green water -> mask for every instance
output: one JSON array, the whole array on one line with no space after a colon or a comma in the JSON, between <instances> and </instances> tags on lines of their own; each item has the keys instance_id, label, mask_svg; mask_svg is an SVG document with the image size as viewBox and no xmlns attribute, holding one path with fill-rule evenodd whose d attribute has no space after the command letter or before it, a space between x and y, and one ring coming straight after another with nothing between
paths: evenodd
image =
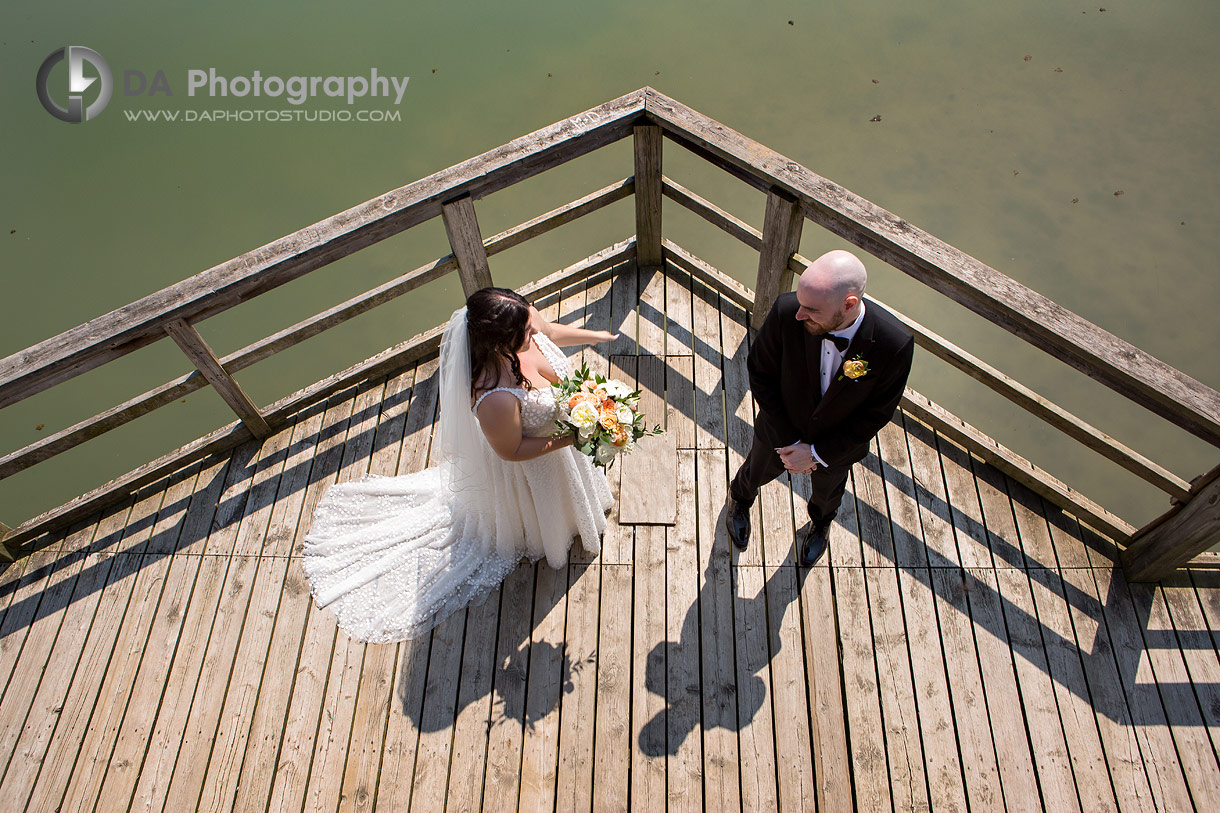
<instances>
[{"instance_id":1,"label":"green water","mask_svg":"<svg viewBox=\"0 0 1220 813\"><path fill-rule=\"evenodd\" d=\"M1216 306L1220 298L1217 153L1220 5L1211 0L972 3L757 2L369 3L348 7L319 3L36 3L21 1L0 9L4 163L0 203L1 357L358 203L644 85L651 85L888 209L1213 387L1220 387ZM1189 479L1216 464L1220 453L873 260L870 292ZM1137 525L1163 511L1164 496L924 355L912 385ZM215 393L206 390L0 485L0 521L17 523L232 419ZM209 68L223 75L410 76L401 104L322 98L304 109L396 110L397 122L128 122L124 110L291 109L285 100L187 98L186 71ZM199 326L222 355L449 251L441 225L433 221ZM263 405L436 323L461 299L456 280L437 283L237 376ZM0 413L0 452L7 452L189 370L174 345L164 342ZM488 235L631 173L630 145L622 143L478 203L481 226ZM39 65L55 48L85 44L106 57L118 85L109 107L94 121L67 125L44 112L33 89ZM519 286L633 232L629 201L492 260L496 281ZM760 227L763 196L666 144L665 173ZM751 286L758 259L744 248L667 202L666 235ZM174 95L125 97L121 79L127 70L164 71ZM800 251L810 258L841 243L809 224Z\"/></svg>"}]
</instances>

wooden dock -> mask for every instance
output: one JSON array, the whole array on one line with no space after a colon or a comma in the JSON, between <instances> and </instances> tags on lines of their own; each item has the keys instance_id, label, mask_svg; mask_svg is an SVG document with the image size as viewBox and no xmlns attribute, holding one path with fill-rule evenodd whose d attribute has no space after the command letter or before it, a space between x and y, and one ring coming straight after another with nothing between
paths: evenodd
<instances>
[{"instance_id":1,"label":"wooden dock","mask_svg":"<svg viewBox=\"0 0 1220 813\"><path fill-rule=\"evenodd\" d=\"M298 556L314 507L329 485L365 475L407 473L427 466L436 413L435 354L385 376L367 379L298 414L273 434L195 463L46 541L0 574L0 804L4 811L254 811L973 810L1220 810L1220 575L1190 568L1157 585L1127 584L1111 541L906 413L897 415L854 471L826 560L811 570L793 566L793 537L804 516L803 483L774 482L756 503L754 543L743 555L731 550L722 522L728 479L748 447L753 408L745 373L749 316L739 305L678 268L638 272L631 261L570 286L543 302L550 318L623 332L615 345L581 351L592 368L638 378L654 409L663 403L676 456L676 523L623 525L615 509L599 557L575 551L567 569L522 565L487 602L451 617L427 638L394 646L353 642L312 601Z\"/></svg>"}]
</instances>

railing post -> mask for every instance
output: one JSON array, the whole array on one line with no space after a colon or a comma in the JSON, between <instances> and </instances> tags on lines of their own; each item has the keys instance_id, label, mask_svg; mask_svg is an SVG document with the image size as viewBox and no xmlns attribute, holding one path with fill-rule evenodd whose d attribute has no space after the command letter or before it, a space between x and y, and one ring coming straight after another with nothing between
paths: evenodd
<instances>
[{"instance_id":1,"label":"railing post","mask_svg":"<svg viewBox=\"0 0 1220 813\"><path fill-rule=\"evenodd\" d=\"M639 268L659 267L663 264L662 243L662 150L663 140L660 127L655 125L634 126L634 177L637 249L637 264Z\"/></svg>"},{"instance_id":2,"label":"railing post","mask_svg":"<svg viewBox=\"0 0 1220 813\"><path fill-rule=\"evenodd\" d=\"M1185 503L1156 520L1135 535L1119 556L1129 582L1156 582L1168 577L1196 556L1220 542L1220 467L1198 479L1193 495Z\"/></svg>"},{"instance_id":3,"label":"railing post","mask_svg":"<svg viewBox=\"0 0 1220 813\"><path fill-rule=\"evenodd\" d=\"M755 329L759 328L780 293L788 291L792 285L793 274L788 265L799 246L804 218L800 207L796 200L778 188L772 188L768 195L765 213L754 306L752 312L751 324Z\"/></svg>"},{"instance_id":4,"label":"railing post","mask_svg":"<svg viewBox=\"0 0 1220 813\"><path fill-rule=\"evenodd\" d=\"M0 522L0 561L13 562L18 558L19 552L5 541L12 532L12 529L4 523Z\"/></svg>"},{"instance_id":5,"label":"railing post","mask_svg":"<svg viewBox=\"0 0 1220 813\"><path fill-rule=\"evenodd\" d=\"M466 297L478 290L493 285L488 260L471 197L464 195L442 205L442 216L449 241L459 265L458 271Z\"/></svg>"},{"instance_id":6,"label":"railing post","mask_svg":"<svg viewBox=\"0 0 1220 813\"><path fill-rule=\"evenodd\" d=\"M179 319L166 323L165 330L204 377L233 410L256 438L265 438L271 434L271 430L259 410L236 381L223 367L217 357L195 328L184 320Z\"/></svg>"}]
</instances>

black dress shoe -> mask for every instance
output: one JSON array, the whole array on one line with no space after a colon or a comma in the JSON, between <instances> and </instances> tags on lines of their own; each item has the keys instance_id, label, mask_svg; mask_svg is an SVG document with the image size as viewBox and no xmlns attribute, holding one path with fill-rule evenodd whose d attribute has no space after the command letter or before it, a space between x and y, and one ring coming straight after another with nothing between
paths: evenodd
<instances>
[{"instance_id":1,"label":"black dress shoe","mask_svg":"<svg viewBox=\"0 0 1220 813\"><path fill-rule=\"evenodd\" d=\"M829 543L828 539L830 523L818 524L810 523L803 536L800 561L801 566L812 567L826 553Z\"/></svg>"},{"instance_id":2,"label":"black dress shoe","mask_svg":"<svg viewBox=\"0 0 1220 813\"><path fill-rule=\"evenodd\" d=\"M750 518L750 507L730 498L728 509L726 513L726 523L730 538L734 546L739 550L745 551L748 546L751 527Z\"/></svg>"}]
</instances>

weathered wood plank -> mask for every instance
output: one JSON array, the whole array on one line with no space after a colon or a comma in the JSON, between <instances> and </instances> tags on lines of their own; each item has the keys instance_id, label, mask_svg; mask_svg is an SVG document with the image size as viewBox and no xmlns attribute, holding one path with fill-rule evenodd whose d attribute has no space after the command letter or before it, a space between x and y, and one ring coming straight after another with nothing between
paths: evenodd
<instances>
[{"instance_id":1,"label":"weathered wood plank","mask_svg":"<svg viewBox=\"0 0 1220 813\"><path fill-rule=\"evenodd\" d=\"M629 796L640 809L647 809L647 798L663 799L664 776L662 771L659 783L650 782L649 769L640 764L642 775L636 778L636 788L631 785L633 755L641 750L633 741L632 676L633 653L632 646L633 567L618 565L604 565L600 567L601 585L601 609L597 623L596 647L597 667L591 779L592 810L627 810ZM639 642L645 646L661 641L663 617L659 604L641 603L640 611L652 618L651 628L657 631L656 639ZM662 541L650 558L661 562L660 580L652 580L663 588L663 530L659 529L654 535ZM649 767L663 767L663 763L651 758ZM645 787L653 792L642 799L637 791L645 792ZM661 707L654 695L651 705ZM639 567L640 555L637 551L635 566ZM646 704L640 713L649 714ZM642 671L644 658L637 661Z\"/></svg>"},{"instance_id":2,"label":"weathered wood plank","mask_svg":"<svg viewBox=\"0 0 1220 813\"><path fill-rule=\"evenodd\" d=\"M946 666L958 736L969 809L996 809L1004 805L999 768L987 712L986 700L965 590L965 572L954 568L933 568L931 573L946 660Z\"/></svg>"},{"instance_id":3,"label":"weathered wood plank","mask_svg":"<svg viewBox=\"0 0 1220 813\"><path fill-rule=\"evenodd\" d=\"M736 810L741 808L741 761L736 731L740 724L737 705L736 659L733 589L731 582L731 549L725 525L717 521L727 496L725 452L721 450L700 450L696 457L697 505L696 519L700 576L699 580L698 617L702 668L701 683L703 747L703 779L707 800L722 809Z\"/></svg>"},{"instance_id":4,"label":"weathered wood plank","mask_svg":"<svg viewBox=\"0 0 1220 813\"><path fill-rule=\"evenodd\" d=\"M1029 741L1028 726L1016 680L1012 651L1001 607L995 570L966 570L964 577L971 617L975 628L975 639L988 712L997 758L1006 810L1042 810L1045 803L1039 799L1039 790Z\"/></svg>"},{"instance_id":5,"label":"weathered wood plank","mask_svg":"<svg viewBox=\"0 0 1220 813\"><path fill-rule=\"evenodd\" d=\"M458 262L458 271L466 297L478 290L492 285L492 279L487 257L472 200L468 194L442 204L442 216L449 241Z\"/></svg>"},{"instance_id":6,"label":"weathered wood plank","mask_svg":"<svg viewBox=\"0 0 1220 813\"><path fill-rule=\"evenodd\" d=\"M1069 676L1061 676L1053 669L1042 637L1051 635L1051 627L1043 629L1036 612L1029 576L1017 569L1000 569L995 572L996 585L1002 604L1022 706L1026 720L1031 752L1036 766L1042 806L1047 810L1068 811L1081 810L1081 798L1086 799L1089 809L1116 810L1112 787L1106 774L1103 754L1091 718L1086 722L1091 736L1087 740L1076 733L1081 721L1075 715L1089 712L1080 698L1072 696L1070 680L1081 688L1078 662ZM1065 709L1061 711L1056 696L1061 694Z\"/></svg>"},{"instance_id":7,"label":"weathered wood plank","mask_svg":"<svg viewBox=\"0 0 1220 813\"><path fill-rule=\"evenodd\" d=\"M816 785L817 810L849 810L854 808L852 765L847 742L849 718L845 703L839 642L839 625L832 585L832 570L824 565L802 571L799 588L802 595L801 622L805 641L803 657L807 679L814 781ZM853 693L859 689L852 683Z\"/></svg>"},{"instance_id":8,"label":"weathered wood plank","mask_svg":"<svg viewBox=\"0 0 1220 813\"><path fill-rule=\"evenodd\" d=\"M666 274L661 266L645 266L637 262L640 267L637 275L638 299L636 304L638 353L642 355L663 356L667 353L666 344L668 321L666 310Z\"/></svg>"},{"instance_id":9,"label":"weathered wood plank","mask_svg":"<svg viewBox=\"0 0 1220 813\"><path fill-rule=\"evenodd\" d=\"M768 628L766 574L761 566L734 567L733 633L737 643L735 688L741 788L740 799L742 810L777 810L779 805L777 762L779 757L776 734L779 723L775 720L770 663L773 649L772 640L778 641L778 634L772 636ZM779 716L791 715L794 709L781 709Z\"/></svg>"},{"instance_id":10,"label":"weathered wood plank","mask_svg":"<svg viewBox=\"0 0 1220 813\"><path fill-rule=\"evenodd\" d=\"M633 128L634 144L635 209L637 245L637 258L641 268L658 267L662 264L662 154L663 140L660 128L654 125L638 125Z\"/></svg>"},{"instance_id":11,"label":"weathered wood plank","mask_svg":"<svg viewBox=\"0 0 1220 813\"><path fill-rule=\"evenodd\" d=\"M885 737L875 658L875 651L863 568L835 566L833 570L835 602L841 651L843 681L845 688L845 722L851 745L851 765L856 805L862 810L878 810L891 807L891 794Z\"/></svg>"},{"instance_id":12,"label":"weathered wood plank","mask_svg":"<svg viewBox=\"0 0 1220 813\"><path fill-rule=\"evenodd\" d=\"M107 702L101 695L104 674L122 636L130 599L135 591L141 560L139 556L114 555L106 585L102 591L86 644L67 696L57 717L56 729L52 734L30 796L30 806L34 809L56 809L62 804L81 755L81 748L88 735L88 721L99 702ZM83 761L91 761L87 754Z\"/></svg>"},{"instance_id":13,"label":"weathered wood plank","mask_svg":"<svg viewBox=\"0 0 1220 813\"><path fill-rule=\"evenodd\" d=\"M145 759L150 736L167 687L167 680L181 637L185 619L185 610L192 596L200 563L200 557L184 556L171 558L160 602L151 621L151 627L132 686L130 699L115 737L114 749L107 762L98 797L99 808L121 809L130 803ZM145 556L146 566L155 560L155 555ZM136 621L133 616L124 623L132 624Z\"/></svg>"},{"instance_id":14,"label":"weathered wood plank","mask_svg":"<svg viewBox=\"0 0 1220 813\"><path fill-rule=\"evenodd\" d=\"M393 686L393 701L384 736L384 747L375 800L378 809L397 810L408 810L411 802L413 777L419 736L418 722L421 718L430 642L430 636L423 636L401 643L396 647L397 661Z\"/></svg>"},{"instance_id":15,"label":"weathered wood plank","mask_svg":"<svg viewBox=\"0 0 1220 813\"><path fill-rule=\"evenodd\" d=\"M413 810L432 810L446 797L453 743L453 728L455 721L464 638L468 612L459 610L443 621L433 630L431 637L431 652L428 662L422 712L419 722L420 731L411 801Z\"/></svg>"},{"instance_id":16,"label":"weathered wood plank","mask_svg":"<svg viewBox=\"0 0 1220 813\"><path fill-rule=\"evenodd\" d=\"M648 117L679 142L713 155L800 200L805 216L973 311L1179 425L1211 443L1220 445L1220 394L971 257L785 157L650 88L646 90L645 109Z\"/></svg>"},{"instance_id":17,"label":"weathered wood plank","mask_svg":"<svg viewBox=\"0 0 1220 813\"><path fill-rule=\"evenodd\" d=\"M1196 591L1187 574L1178 574L1163 582L1161 586L1179 642L1189 679L1198 697L1198 704L1214 750L1220 754L1220 660L1213 642L1214 636L1201 609Z\"/></svg>"},{"instance_id":18,"label":"weathered wood plank","mask_svg":"<svg viewBox=\"0 0 1220 813\"><path fill-rule=\"evenodd\" d=\"M801 624L801 617L797 571L789 565L778 567L768 565L763 571L766 577L764 591L757 599L765 602L767 629L766 633L771 681L778 787L778 810L799 810L816 797L813 753L811 749L809 709Z\"/></svg>"},{"instance_id":19,"label":"weathered wood plank","mask_svg":"<svg viewBox=\"0 0 1220 813\"><path fill-rule=\"evenodd\" d=\"M1146 619L1145 623L1134 630L1143 633L1144 658L1149 662L1164 711L1168 727L1177 751L1192 803L1199 811L1220 808L1220 768L1200 705L1175 634L1163 592L1155 585L1129 584L1134 619ZM1119 622L1123 616L1117 616L1114 621Z\"/></svg>"},{"instance_id":20,"label":"weathered wood plank","mask_svg":"<svg viewBox=\"0 0 1220 813\"><path fill-rule=\"evenodd\" d=\"M93 564L87 561L90 543L99 526L96 520L74 528L57 547L58 558L41 567L49 571L45 581L30 580L26 586L40 585L39 592L26 594L21 600L30 604L33 611L28 613L21 607L16 614L23 619L24 642L0 650L7 684L0 693L4 700L0 704L0 779L4 776L10 762L15 756L14 749L26 726L28 717L37 708L36 701L44 677L55 683L58 676L46 671L51 661L61 632L68 638L73 637L73 630L63 626L69 613L70 604L83 570ZM4 629L9 637L17 630L10 626ZM98 591L101 586L95 583L93 588ZM91 581L86 573L84 579Z\"/></svg>"},{"instance_id":21,"label":"weathered wood plank","mask_svg":"<svg viewBox=\"0 0 1220 813\"><path fill-rule=\"evenodd\" d=\"M48 548L34 553L27 558L22 576L15 586L11 603L0 626L0 695L2 695L15 669L31 625L36 618L42 595L51 583L52 571L67 534L59 533Z\"/></svg>"},{"instance_id":22,"label":"weathered wood plank","mask_svg":"<svg viewBox=\"0 0 1220 813\"><path fill-rule=\"evenodd\" d=\"M693 337L696 432L696 448L701 449L724 448L726 443L726 425L723 396L723 381L720 331L719 298L715 292L700 283L692 281L692 318L691 333Z\"/></svg>"},{"instance_id":23,"label":"weathered wood plank","mask_svg":"<svg viewBox=\"0 0 1220 813\"><path fill-rule=\"evenodd\" d=\"M965 783L958 747L942 644L937 619L931 572L926 568L898 568L897 574L902 603L902 610L911 661L911 677L917 689L915 698L921 736L931 811L966 810Z\"/></svg>"},{"instance_id":24,"label":"weathered wood plank","mask_svg":"<svg viewBox=\"0 0 1220 813\"><path fill-rule=\"evenodd\" d=\"M285 736L291 701L299 668L308 668L308 654L302 659L302 647L306 644L306 625L313 602L308 583L299 558L293 557L288 563L283 585L283 591L266 659L265 677L259 689L256 705L253 710L233 807L237 810L267 808L277 772L277 762Z\"/></svg>"},{"instance_id":25,"label":"weathered wood plank","mask_svg":"<svg viewBox=\"0 0 1220 813\"><path fill-rule=\"evenodd\" d=\"M265 437L271 433L266 420L238 383L223 367L217 357L194 327L181 318L166 322L165 330L188 358L251 432L256 437Z\"/></svg>"},{"instance_id":26,"label":"weathered wood plank","mask_svg":"<svg viewBox=\"0 0 1220 813\"><path fill-rule=\"evenodd\" d=\"M597 566L572 565L568 567L567 616L565 623L564 650L568 672L559 711L563 723L558 732L558 770L556 780L556 810L592 810L594 764L590 758L595 746L596 705L598 697L598 675L603 659L598 645L599 615L601 592L601 569Z\"/></svg>"},{"instance_id":27,"label":"weathered wood plank","mask_svg":"<svg viewBox=\"0 0 1220 813\"><path fill-rule=\"evenodd\" d=\"M703 811L705 795L703 780L703 739L701 735L701 694L704 689L700 681L699 583L701 576L697 537L696 480L696 451L679 451L679 506L678 523L666 533L666 590L664 643L658 657L650 655L648 665L650 675L664 667L662 678L650 682L649 691L664 690L666 714L651 717L638 742L666 743L667 810Z\"/></svg>"},{"instance_id":28,"label":"weathered wood plank","mask_svg":"<svg viewBox=\"0 0 1220 813\"><path fill-rule=\"evenodd\" d=\"M869 444L869 452L865 459L854 466L854 482L859 525L865 567L892 567L895 561L894 546L886 496L887 485L882 476L877 439L873 438Z\"/></svg>"},{"instance_id":29,"label":"weathered wood plank","mask_svg":"<svg viewBox=\"0 0 1220 813\"><path fill-rule=\"evenodd\" d=\"M495 669L497 621L501 611L501 591L499 587L482 600L468 609L462 661L457 698L457 715L452 727L453 744L445 806L450 810L478 810L483 796L489 730L493 720L492 683ZM370 761L378 755L380 750L377 743L370 742Z\"/></svg>"},{"instance_id":30,"label":"weathered wood plank","mask_svg":"<svg viewBox=\"0 0 1220 813\"><path fill-rule=\"evenodd\" d=\"M534 599L534 625L529 645L529 678L525 696L524 713L525 733L520 771L520 809L539 810L553 809L556 802L560 704L571 663L563 650L568 581L566 571L557 571L540 562Z\"/></svg>"},{"instance_id":31,"label":"weathered wood plank","mask_svg":"<svg viewBox=\"0 0 1220 813\"><path fill-rule=\"evenodd\" d=\"M956 444L941 440L939 448L945 480L947 501L952 507L951 516L960 560L964 568L990 568L993 564L987 529L978 495L978 487L973 473L970 453Z\"/></svg>"},{"instance_id":32,"label":"weathered wood plank","mask_svg":"<svg viewBox=\"0 0 1220 813\"><path fill-rule=\"evenodd\" d=\"M788 265L799 246L804 217L796 199L790 194L779 188L771 188L767 196L751 326L756 329L760 328L778 296L792 289L793 276Z\"/></svg>"},{"instance_id":33,"label":"weathered wood plank","mask_svg":"<svg viewBox=\"0 0 1220 813\"><path fill-rule=\"evenodd\" d=\"M609 759L605 766L611 781L608 788L600 788L599 775L595 775L595 805L597 809L626 809L626 798L619 806L619 785L613 781L620 761L626 759L630 769L630 799L637 809L648 810L664 809L667 796L666 772L668 713L667 675L671 674L667 656L674 645L667 634L667 616L675 610L669 607L671 592L667 585L667 535L677 536L677 530L658 526L642 526L637 529L633 574L623 575L619 568L603 568L603 602L609 606L625 606L629 600L633 609L630 637L631 656L629 706L631 724L628 733L627 751L621 756L604 757L602 733L610 709L603 710L600 692L598 711L597 763ZM679 481L679 520L683 522L692 510L684 498L693 498L694 469L688 452L678 452L683 464L679 470L683 479ZM602 635L606 640L607 624L619 625L625 613L604 613ZM618 592L624 589L632 593L630 598ZM596 804L601 800L606 800L606 807ZM620 604L609 605L616 597Z\"/></svg>"},{"instance_id":34,"label":"weathered wood plank","mask_svg":"<svg viewBox=\"0 0 1220 813\"><path fill-rule=\"evenodd\" d=\"M906 431L916 498L924 547L930 566L955 566L960 564L952 523L951 510L945 489L943 471L935 433L930 427L900 411L902 423Z\"/></svg>"},{"instance_id":35,"label":"weathered wood plank","mask_svg":"<svg viewBox=\"0 0 1220 813\"><path fill-rule=\"evenodd\" d=\"M537 571L546 565L522 564L508 576L502 587L501 613L496 648L496 667L493 684L493 717L489 737L483 796L483 810L515 810L519 798L526 713L526 699L531 657L530 638L533 623L534 591Z\"/></svg>"},{"instance_id":36,"label":"weathered wood plank","mask_svg":"<svg viewBox=\"0 0 1220 813\"><path fill-rule=\"evenodd\" d=\"M199 800L201 808L217 810L231 809L234 804L251 726L264 678L270 647L288 567L288 559L280 557L268 557L259 561L249 608L234 660L233 670L226 687ZM269 679L276 682L281 676L272 674Z\"/></svg>"},{"instance_id":37,"label":"weathered wood plank","mask_svg":"<svg viewBox=\"0 0 1220 813\"><path fill-rule=\"evenodd\" d=\"M1220 477L1190 497L1190 501L1150 524L1148 530L1138 532L1121 554L1123 565L1131 581L1158 581L1167 577L1176 569L1183 566L1198 554L1216 546L1220 541Z\"/></svg>"},{"instance_id":38,"label":"weathered wood plank","mask_svg":"<svg viewBox=\"0 0 1220 813\"><path fill-rule=\"evenodd\" d=\"M637 448L637 452L620 461L606 473L615 502L607 518L607 524L602 536L601 562L605 564L629 564L633 561L634 527L624 520L622 514L625 503L623 493L623 472L627 470L624 464L641 451ZM633 355L615 355L610 357L607 377L621 381L629 386L638 387L638 357ZM592 562L594 557L582 555L573 559L577 562ZM628 497L633 488L638 491L641 484L628 484ZM628 506L628 521L633 510L638 513L638 506Z\"/></svg>"},{"instance_id":39,"label":"weathered wood plank","mask_svg":"<svg viewBox=\"0 0 1220 813\"><path fill-rule=\"evenodd\" d=\"M341 631L337 635L325 691L321 705L321 714L315 738L312 744L312 758L308 780L303 789L306 810L334 810L338 807L341 788L340 783L349 745L363 661L368 645L350 638Z\"/></svg>"},{"instance_id":40,"label":"weathered wood plank","mask_svg":"<svg viewBox=\"0 0 1220 813\"><path fill-rule=\"evenodd\" d=\"M1062 622L1063 634L1079 659L1084 671L1084 679L1077 688L1082 698L1090 699L1110 778L1121 811L1158 809L1162 795L1154 767L1146 764L1141 754L1140 741L1142 737L1127 705L1109 636L1096 608L1101 607L1091 573L1084 569L1063 569L1063 579L1051 572L1045 575L1052 592L1050 604L1066 605L1070 620ZM1038 589L1034 585L1040 618L1046 618ZM1081 596L1088 601L1064 601L1070 596Z\"/></svg>"},{"instance_id":41,"label":"weathered wood plank","mask_svg":"<svg viewBox=\"0 0 1220 813\"><path fill-rule=\"evenodd\" d=\"M794 565L796 553L796 530L794 513L805 514L804 504L793 507L793 494L789 475L783 473L779 478L763 486L760 490L755 510L752 514L753 527L757 530L749 548L737 556L739 565L764 563L768 566ZM731 464L728 472L730 477L736 473Z\"/></svg>"},{"instance_id":42,"label":"weathered wood plank","mask_svg":"<svg viewBox=\"0 0 1220 813\"><path fill-rule=\"evenodd\" d=\"M376 790L383 752L385 727L393 706L394 673L397 657L397 646L389 644L367 646L360 676L347 761L344 767L338 807L339 811L371 811L375 809Z\"/></svg>"},{"instance_id":43,"label":"weathered wood plank","mask_svg":"<svg viewBox=\"0 0 1220 813\"><path fill-rule=\"evenodd\" d=\"M923 539L918 500L916 494L916 482L912 470L912 464L901 416L887 424L877 436L877 446L880 458L882 477L885 485L895 564L901 569L928 567L927 547Z\"/></svg>"},{"instance_id":44,"label":"weathered wood plank","mask_svg":"<svg viewBox=\"0 0 1220 813\"><path fill-rule=\"evenodd\" d=\"M885 745L888 758L891 796L896 810L930 810L930 803L915 688L897 569L888 567L864 568L864 577L872 626Z\"/></svg>"},{"instance_id":45,"label":"weathered wood plank","mask_svg":"<svg viewBox=\"0 0 1220 813\"><path fill-rule=\"evenodd\" d=\"M610 324L608 328L612 334L616 334L618 338L612 341L606 351L610 355L634 355L638 353L638 312L639 292L636 262L624 265L612 279L610 294Z\"/></svg>"},{"instance_id":46,"label":"weathered wood plank","mask_svg":"<svg viewBox=\"0 0 1220 813\"><path fill-rule=\"evenodd\" d=\"M621 460L619 524L656 524L671 525L676 521L677 507L676 481L677 477L677 448L675 436L670 432L661 435L644 438L635 451ZM638 364L637 386L641 393L639 408L648 420L657 424L665 423L665 367L663 358L656 356L640 356Z\"/></svg>"},{"instance_id":47,"label":"weathered wood plank","mask_svg":"<svg viewBox=\"0 0 1220 813\"><path fill-rule=\"evenodd\" d=\"M75 704L68 701L74 697L79 698L93 682L82 674L78 683L76 675L80 668L99 667L98 638L91 637L91 625L99 608L115 557L110 552L89 552L75 574L70 567L62 570L64 578L73 577L71 595L61 611L45 617L60 624L44 668L36 672L37 686L30 703L23 708L7 692L3 708L6 726L3 752L6 764L3 779L5 796L14 805L24 805L30 798L44 763L54 764L53 748L74 737L71 727L76 724L74 718L65 718L61 729L60 722L64 712L87 714L87 709L78 698ZM103 533L120 526L125 510L102 518L96 525L97 533ZM7 729L8 715L16 711L26 712L23 721L13 721L17 728L11 735ZM53 796L57 802L63 790L60 785L40 798L39 804ZM56 593L48 591L42 598L54 600ZM30 629L41 638L41 630Z\"/></svg>"}]
</instances>

